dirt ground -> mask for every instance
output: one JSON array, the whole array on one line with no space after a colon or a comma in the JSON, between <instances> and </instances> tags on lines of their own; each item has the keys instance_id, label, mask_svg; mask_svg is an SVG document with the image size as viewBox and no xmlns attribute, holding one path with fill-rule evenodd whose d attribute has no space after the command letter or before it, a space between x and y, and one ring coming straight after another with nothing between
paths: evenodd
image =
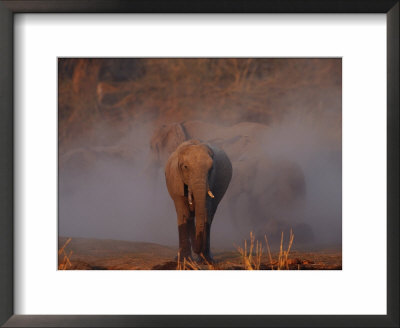
<instances>
[{"instance_id":1,"label":"dirt ground","mask_svg":"<svg viewBox=\"0 0 400 328\"><path fill-rule=\"evenodd\" d=\"M122 241L110 240L79 238L73 238L66 244L69 238L63 237L59 237L59 264L68 270L177 270L178 264L175 259L177 252L176 248L152 243ZM297 250L295 248L288 254L287 268L291 270L342 270L342 254L340 249L327 249L315 251ZM215 262L213 265L206 265L184 266L188 269L207 270L245 270L243 258L239 252L235 250L224 250L212 249ZM272 264L265 249L260 262L260 270L276 270L279 256L278 252L271 252Z\"/></svg>"}]
</instances>

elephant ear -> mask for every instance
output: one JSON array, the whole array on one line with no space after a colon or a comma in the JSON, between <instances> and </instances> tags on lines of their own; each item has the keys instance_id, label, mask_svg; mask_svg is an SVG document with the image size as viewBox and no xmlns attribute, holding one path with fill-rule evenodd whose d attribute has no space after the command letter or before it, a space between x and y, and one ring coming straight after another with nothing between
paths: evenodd
<instances>
[{"instance_id":1,"label":"elephant ear","mask_svg":"<svg viewBox=\"0 0 400 328\"><path fill-rule=\"evenodd\" d=\"M176 196L184 196L184 184L181 175L179 165L179 157L177 152L175 151L169 158L166 165L165 172L166 182L168 191L171 197Z\"/></svg>"},{"instance_id":2,"label":"elephant ear","mask_svg":"<svg viewBox=\"0 0 400 328\"><path fill-rule=\"evenodd\" d=\"M213 161L213 165L210 171L209 176L209 182L212 181L214 181L216 172L216 169L218 165L218 159L216 156L217 153L218 155L218 148L208 143L204 143L205 148L206 148L209 155ZM211 185L210 187L212 187Z\"/></svg>"},{"instance_id":3,"label":"elephant ear","mask_svg":"<svg viewBox=\"0 0 400 328\"><path fill-rule=\"evenodd\" d=\"M211 190L214 194L217 201L219 202L223 196L229 184L232 177L232 165L228 157L225 152L214 145L207 144L208 150L209 148L209 153L213 160L213 165L210 173L209 180Z\"/></svg>"}]
</instances>

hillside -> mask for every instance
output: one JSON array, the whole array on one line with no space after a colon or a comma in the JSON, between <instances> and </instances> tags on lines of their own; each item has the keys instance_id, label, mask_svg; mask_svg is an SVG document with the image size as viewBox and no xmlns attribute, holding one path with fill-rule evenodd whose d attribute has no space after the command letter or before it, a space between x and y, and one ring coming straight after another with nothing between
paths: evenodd
<instances>
[{"instance_id":1,"label":"hillside","mask_svg":"<svg viewBox=\"0 0 400 328\"><path fill-rule=\"evenodd\" d=\"M341 59L237 59L233 58L219 59L214 58L192 59L60 59L59 61L59 95L58 99L59 119L59 142L61 151L85 144L90 145L108 145L116 142L129 130L133 123L149 124L153 126L165 123L196 119L224 124L232 124L244 121L249 121L270 124L283 119L286 115L294 113L317 124L329 120L328 126L337 139L341 137L336 133L341 124ZM104 135L105 127L113 127L111 131ZM102 130L102 139L98 135L99 129Z\"/></svg>"}]
</instances>

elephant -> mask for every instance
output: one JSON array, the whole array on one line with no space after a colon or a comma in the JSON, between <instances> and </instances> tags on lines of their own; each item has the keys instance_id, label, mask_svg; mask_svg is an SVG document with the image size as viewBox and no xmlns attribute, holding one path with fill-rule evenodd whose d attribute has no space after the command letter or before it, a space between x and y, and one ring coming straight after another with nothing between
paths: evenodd
<instances>
[{"instance_id":1,"label":"elephant","mask_svg":"<svg viewBox=\"0 0 400 328\"><path fill-rule=\"evenodd\" d=\"M249 229L263 237L263 233L268 233L273 240L279 239L283 226L286 230L292 228L297 231L298 221L303 219L303 209L305 204L306 186L304 174L300 166L293 161L281 159L272 159L267 156L260 157L250 157L241 161L233 162L233 176L230 189L226 196L229 207L229 216L237 230L241 231L243 236L247 234Z\"/></svg>"},{"instance_id":2,"label":"elephant","mask_svg":"<svg viewBox=\"0 0 400 328\"><path fill-rule=\"evenodd\" d=\"M273 234L279 239L282 226L295 229L297 225L302 224L306 192L306 182L303 170L299 165L291 160L283 158L277 158L269 154L269 135L268 126L258 123L244 122L228 127L197 121L186 121L186 122L163 125L154 131L150 145L154 169L162 166L170 154L184 141L193 138L212 144L223 150L232 161L233 174L231 183L225 197L227 206L222 211L227 213L235 230L242 236L248 235L249 230L261 233L268 232L273 240ZM301 238L298 234L297 241Z\"/></svg>"},{"instance_id":3,"label":"elephant","mask_svg":"<svg viewBox=\"0 0 400 328\"><path fill-rule=\"evenodd\" d=\"M192 248L197 255L197 260L212 263L213 259L210 250L210 239L211 225L218 206L226 191L230 183L232 176L232 164L225 152L215 146L191 139L178 146L176 150L172 153L167 161L165 168L165 175L168 192L174 203L177 215L179 242L179 251L178 256L182 258L190 258L192 254Z\"/></svg>"}]
</instances>

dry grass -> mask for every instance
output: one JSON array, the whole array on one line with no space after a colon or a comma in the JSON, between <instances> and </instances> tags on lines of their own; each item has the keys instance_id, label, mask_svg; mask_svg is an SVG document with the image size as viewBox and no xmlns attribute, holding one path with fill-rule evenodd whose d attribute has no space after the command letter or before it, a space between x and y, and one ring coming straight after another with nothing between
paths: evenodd
<instances>
[{"instance_id":1,"label":"dry grass","mask_svg":"<svg viewBox=\"0 0 400 328\"><path fill-rule=\"evenodd\" d=\"M201 270L201 268L197 263L190 259L185 257L183 258L183 262L182 260L179 251L178 253L177 268L175 269L180 270Z\"/></svg>"},{"instance_id":2,"label":"dry grass","mask_svg":"<svg viewBox=\"0 0 400 328\"><path fill-rule=\"evenodd\" d=\"M271 270L273 270L274 269L273 264L272 256L271 253L269 243L266 235L264 235L264 237L266 242L268 253L270 263L268 264L271 266Z\"/></svg>"},{"instance_id":3,"label":"dry grass","mask_svg":"<svg viewBox=\"0 0 400 328\"><path fill-rule=\"evenodd\" d=\"M240 247L237 247L238 250L242 257L243 267L244 265L245 270L260 270L261 264L261 259L263 252L263 248L261 242L257 241L255 241L255 237L253 233L251 231L250 234L250 243L248 253L247 250L247 240L244 241L244 248ZM253 255L254 245L255 247L255 253L253 257Z\"/></svg>"},{"instance_id":4,"label":"dry grass","mask_svg":"<svg viewBox=\"0 0 400 328\"><path fill-rule=\"evenodd\" d=\"M67 245L71 242L72 239L70 238L69 237L62 247L58 250L59 262L58 269L61 270L67 270L67 269L72 267L72 265L70 261L70 259L72 255L72 250L71 250L68 255L65 249ZM61 262L60 261L60 256L63 256L63 258Z\"/></svg>"},{"instance_id":5,"label":"dry grass","mask_svg":"<svg viewBox=\"0 0 400 328\"><path fill-rule=\"evenodd\" d=\"M278 261L274 263L276 263L276 269L279 270L289 270L288 257L293 243L294 237L294 235L292 229L290 231L289 241L288 245L287 250L283 250L283 240L284 234L282 230L281 236L280 249L278 257ZM271 253L269 244L268 239L266 235L264 235L268 251L269 259L269 264L271 268L271 270L274 270L274 264Z\"/></svg>"},{"instance_id":6,"label":"dry grass","mask_svg":"<svg viewBox=\"0 0 400 328\"><path fill-rule=\"evenodd\" d=\"M261 242L255 240L254 234L250 231L250 244L248 249L247 239L244 242L244 248L238 246L237 249L240 254L242 258L242 263L245 270L260 270L262 263L263 247ZM293 244L294 239L294 235L291 229L290 231L289 241L286 251L283 246L284 234L285 233L281 232L281 237L280 248L277 261L274 261L272 255L268 239L265 234L264 237L266 243L269 261L268 266L273 270L289 270L289 256L290 250Z\"/></svg>"},{"instance_id":7,"label":"dry grass","mask_svg":"<svg viewBox=\"0 0 400 328\"><path fill-rule=\"evenodd\" d=\"M241 256L242 267L246 270L261 270L263 264L262 261L263 252L264 248L261 242L255 239L254 233L250 231L250 238L249 242L245 239L243 247L236 247ZM288 245L286 249L284 249L284 234L282 231L281 236L280 247L277 260L273 259L270 246L266 234L264 237L268 254L269 263L263 267L265 270L265 266L269 267L272 270L289 270L289 256L294 240L294 235L292 230L290 230ZM182 261L180 254L178 252L177 270L216 270L221 269L218 264L213 264L208 262L205 257L201 255L205 264L199 264L191 259L184 257Z\"/></svg>"},{"instance_id":8,"label":"dry grass","mask_svg":"<svg viewBox=\"0 0 400 328\"><path fill-rule=\"evenodd\" d=\"M201 256L206 266L205 268L201 265L189 258L183 258L183 262L181 259L179 251L178 253L177 268L175 269L180 270L202 270L206 269L210 270L214 270L219 269L211 263L207 261L205 257L204 257L202 253Z\"/></svg>"}]
</instances>

